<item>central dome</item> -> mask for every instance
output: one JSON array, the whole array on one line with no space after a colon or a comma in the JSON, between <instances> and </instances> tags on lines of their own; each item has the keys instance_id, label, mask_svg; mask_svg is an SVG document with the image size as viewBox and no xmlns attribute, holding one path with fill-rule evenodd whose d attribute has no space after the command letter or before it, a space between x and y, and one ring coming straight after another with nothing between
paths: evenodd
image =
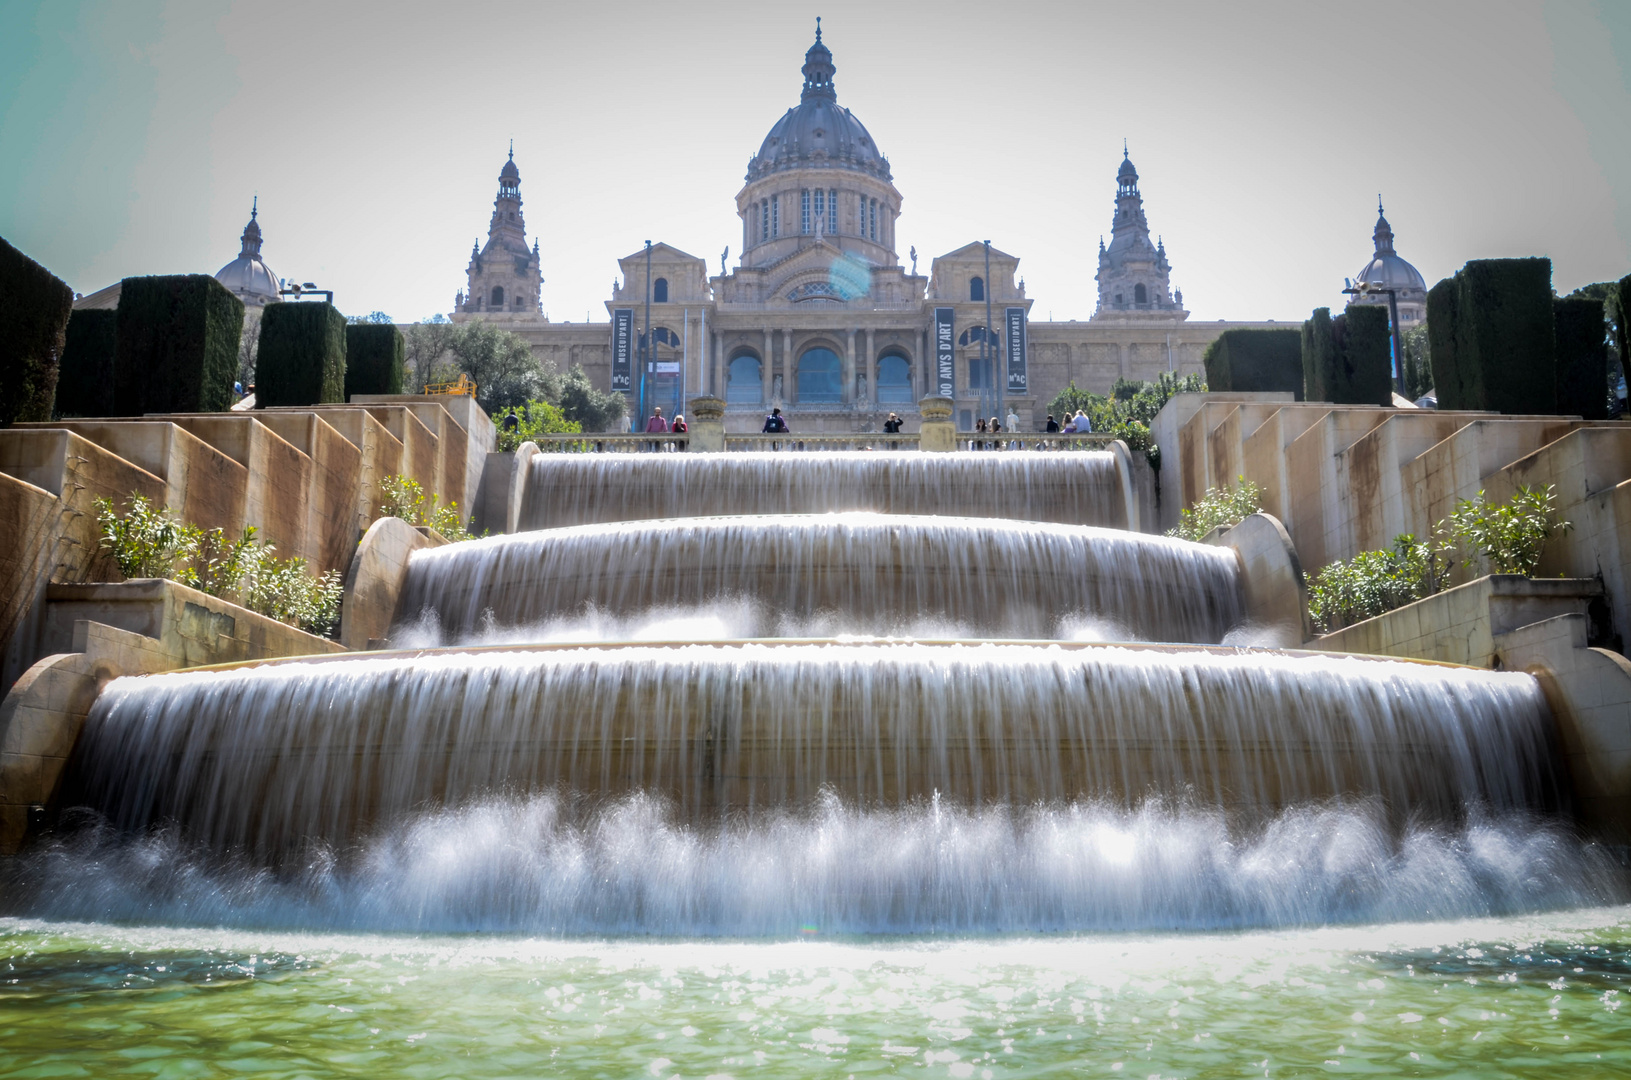
<instances>
[{"instance_id":1,"label":"central dome","mask_svg":"<svg viewBox=\"0 0 1631 1080\"><path fill-rule=\"evenodd\" d=\"M800 105L790 109L771 129L754 158L750 162L746 178L748 182L778 171L802 167L830 167L866 173L886 181L892 180L888 162L862 123L845 108L838 106L832 77L836 69L830 52L822 42L818 25L816 42L807 52L803 72L805 78Z\"/></svg>"}]
</instances>

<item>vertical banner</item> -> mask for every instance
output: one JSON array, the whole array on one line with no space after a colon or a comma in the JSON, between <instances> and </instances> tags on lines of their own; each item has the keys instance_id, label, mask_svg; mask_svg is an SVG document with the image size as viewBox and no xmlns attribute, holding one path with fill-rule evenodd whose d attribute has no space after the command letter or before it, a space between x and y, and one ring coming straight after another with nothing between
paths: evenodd
<instances>
[{"instance_id":1,"label":"vertical banner","mask_svg":"<svg viewBox=\"0 0 1631 1080\"><path fill-rule=\"evenodd\" d=\"M632 369L632 309L615 309L613 315L613 341L610 389L615 392L633 392Z\"/></svg>"},{"instance_id":2,"label":"vertical banner","mask_svg":"<svg viewBox=\"0 0 1631 1080\"><path fill-rule=\"evenodd\" d=\"M1007 391L1009 395L1023 396L1028 393L1028 384L1026 360L1026 310L1022 307L1009 307L1005 309L1006 319Z\"/></svg>"},{"instance_id":3,"label":"vertical banner","mask_svg":"<svg viewBox=\"0 0 1631 1080\"><path fill-rule=\"evenodd\" d=\"M954 370L954 308L938 306L935 310L935 327L936 391L939 396L950 398L955 397Z\"/></svg>"}]
</instances>

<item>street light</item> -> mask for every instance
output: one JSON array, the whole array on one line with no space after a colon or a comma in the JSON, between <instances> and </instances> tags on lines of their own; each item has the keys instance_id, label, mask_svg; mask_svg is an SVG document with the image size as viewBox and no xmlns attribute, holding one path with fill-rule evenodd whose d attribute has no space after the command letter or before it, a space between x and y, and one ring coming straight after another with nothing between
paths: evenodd
<instances>
[{"instance_id":1,"label":"street light","mask_svg":"<svg viewBox=\"0 0 1631 1080\"><path fill-rule=\"evenodd\" d=\"M1393 375L1394 392L1401 397L1405 397L1403 377L1403 362L1396 297L1397 290L1363 280L1356 286L1350 280L1345 278L1344 294L1364 297L1373 294L1387 294L1390 322L1390 335L1392 347Z\"/></svg>"}]
</instances>

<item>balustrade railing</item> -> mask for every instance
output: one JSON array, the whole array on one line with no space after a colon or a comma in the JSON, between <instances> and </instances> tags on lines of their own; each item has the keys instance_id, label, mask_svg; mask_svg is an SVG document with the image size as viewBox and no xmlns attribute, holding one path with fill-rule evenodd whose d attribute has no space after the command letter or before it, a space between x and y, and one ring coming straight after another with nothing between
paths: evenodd
<instances>
[{"instance_id":1,"label":"balustrade railing","mask_svg":"<svg viewBox=\"0 0 1631 1080\"><path fill-rule=\"evenodd\" d=\"M960 432L956 435L956 449L961 450L984 450L1069 451L1102 450L1117 437L1109 433L1087 433L1083 434L1003 432L996 435Z\"/></svg>"},{"instance_id":2,"label":"balustrade railing","mask_svg":"<svg viewBox=\"0 0 1631 1080\"><path fill-rule=\"evenodd\" d=\"M888 451L920 451L920 436L916 433L793 433L778 434L726 433L725 451L808 452L855 450ZM543 453L623 453L688 452L690 434L589 433L536 435L531 439ZM996 436L959 432L955 438L955 448L962 451L1075 451L1104 449L1115 437L1109 433L1075 434L1032 433L1002 433Z\"/></svg>"},{"instance_id":3,"label":"balustrade railing","mask_svg":"<svg viewBox=\"0 0 1631 1080\"><path fill-rule=\"evenodd\" d=\"M727 451L774 451L797 452L855 450L898 451L916 451L920 449L920 436L915 433L890 434L886 433L796 433L764 434L750 433L725 435L725 447Z\"/></svg>"},{"instance_id":4,"label":"balustrade railing","mask_svg":"<svg viewBox=\"0 0 1631 1080\"><path fill-rule=\"evenodd\" d=\"M531 439L543 453L629 453L652 452L684 452L688 449L689 433L618 434L606 433L581 434L550 434L533 436Z\"/></svg>"}]
</instances>

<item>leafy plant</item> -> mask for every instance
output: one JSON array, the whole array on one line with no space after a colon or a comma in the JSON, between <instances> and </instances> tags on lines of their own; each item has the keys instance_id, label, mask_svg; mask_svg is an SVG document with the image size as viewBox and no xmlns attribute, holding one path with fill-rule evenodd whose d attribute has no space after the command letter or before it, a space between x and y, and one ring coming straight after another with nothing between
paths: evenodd
<instances>
[{"instance_id":1,"label":"leafy plant","mask_svg":"<svg viewBox=\"0 0 1631 1080\"><path fill-rule=\"evenodd\" d=\"M1421 541L1411 533L1395 537L1392 551L1365 551L1348 560L1339 560L1324 567L1309 579L1309 611L1316 628L1323 633L1390 611L1443 589L1448 583L1450 564L1442 542Z\"/></svg>"},{"instance_id":2,"label":"leafy plant","mask_svg":"<svg viewBox=\"0 0 1631 1080\"><path fill-rule=\"evenodd\" d=\"M497 436L497 449L502 452L513 452L522 444L544 434L576 434L582 431L582 423L567 419L560 407L544 401L532 400L514 411L518 422L514 428L505 428L506 419L499 420Z\"/></svg>"},{"instance_id":3,"label":"leafy plant","mask_svg":"<svg viewBox=\"0 0 1631 1080\"><path fill-rule=\"evenodd\" d=\"M1251 515L1261 511L1261 487L1241 476L1234 488L1209 487L1202 498L1190 509L1180 511L1180 523L1176 528L1168 531L1167 535L1198 542L1218 526L1232 527Z\"/></svg>"},{"instance_id":4,"label":"leafy plant","mask_svg":"<svg viewBox=\"0 0 1631 1080\"><path fill-rule=\"evenodd\" d=\"M118 514L111 499L96 498L95 506L102 533L100 548L113 556L126 579L149 578L174 578L176 564L191 559L197 543L197 531L176 517L168 507L155 509L145 497L133 494L124 515Z\"/></svg>"},{"instance_id":5,"label":"leafy plant","mask_svg":"<svg viewBox=\"0 0 1631 1080\"><path fill-rule=\"evenodd\" d=\"M381 483L382 502L381 517L397 517L411 525L432 528L450 541L459 542L476 538L461 524L456 501L451 501L445 506L438 507L436 497L426 495L421 484L411 478L393 475L384 478Z\"/></svg>"},{"instance_id":6,"label":"leafy plant","mask_svg":"<svg viewBox=\"0 0 1631 1080\"><path fill-rule=\"evenodd\" d=\"M229 541L221 528L202 530L179 519L169 508L156 509L142 496L132 496L125 514L119 515L110 499L97 499L96 507L102 531L101 547L112 554L126 578L161 577L174 580L314 634L329 635L338 627L343 586L340 571L331 569L314 578L304 558L276 559L275 548L256 539L257 527L248 525L237 539Z\"/></svg>"},{"instance_id":7,"label":"leafy plant","mask_svg":"<svg viewBox=\"0 0 1631 1080\"><path fill-rule=\"evenodd\" d=\"M1573 527L1570 522L1556 520L1555 485L1548 484L1544 489L1536 490L1527 485L1520 487L1510 500L1501 504L1490 504L1481 489L1473 499L1461 499L1448 520L1449 533L1466 551L1465 565L1472 567L1483 561L1493 573L1532 576L1539 563L1545 541L1568 532Z\"/></svg>"}]
</instances>

